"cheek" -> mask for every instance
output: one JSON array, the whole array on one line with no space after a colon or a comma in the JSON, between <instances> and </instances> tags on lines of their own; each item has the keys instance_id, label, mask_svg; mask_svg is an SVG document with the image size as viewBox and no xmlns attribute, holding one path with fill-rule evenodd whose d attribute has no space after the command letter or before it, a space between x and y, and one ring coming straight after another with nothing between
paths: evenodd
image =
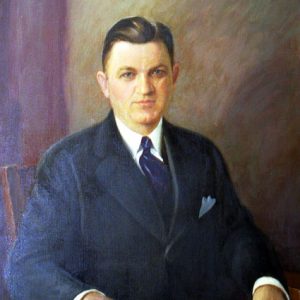
<instances>
[{"instance_id":1,"label":"cheek","mask_svg":"<svg viewBox=\"0 0 300 300\"><path fill-rule=\"evenodd\" d=\"M157 91L162 95L167 96L171 93L172 93L173 88L173 84L172 86L171 81L166 79L167 80L165 80L158 82L157 87Z\"/></svg>"},{"instance_id":2,"label":"cheek","mask_svg":"<svg viewBox=\"0 0 300 300\"><path fill-rule=\"evenodd\" d=\"M113 100L120 101L124 102L125 101L133 94L134 90L133 85L131 84L126 83L126 84L118 82L112 82L111 86L110 87L110 96Z\"/></svg>"}]
</instances>

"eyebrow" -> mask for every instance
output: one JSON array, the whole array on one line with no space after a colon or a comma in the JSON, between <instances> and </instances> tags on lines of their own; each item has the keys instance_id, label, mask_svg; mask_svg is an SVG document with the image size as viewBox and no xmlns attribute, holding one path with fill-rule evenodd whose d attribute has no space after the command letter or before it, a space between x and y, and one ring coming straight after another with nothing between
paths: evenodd
<instances>
[{"instance_id":1,"label":"eyebrow","mask_svg":"<svg viewBox=\"0 0 300 300\"><path fill-rule=\"evenodd\" d=\"M150 67L150 71L152 71L159 68L163 68L167 69L168 68L167 65L163 64L160 64L158 65L151 68Z\"/></svg>"},{"instance_id":2,"label":"eyebrow","mask_svg":"<svg viewBox=\"0 0 300 300\"><path fill-rule=\"evenodd\" d=\"M118 69L118 73L122 72L123 71L133 71L137 70L133 67L127 66L122 66L122 67ZM160 65L157 65L153 67L150 68L149 71L152 71L159 68L163 68L167 69L168 68L167 65L163 64L158 64Z\"/></svg>"},{"instance_id":3,"label":"eyebrow","mask_svg":"<svg viewBox=\"0 0 300 300\"><path fill-rule=\"evenodd\" d=\"M118 69L118 73L123 71L134 70L135 70L135 68L128 66L124 66Z\"/></svg>"}]
</instances>

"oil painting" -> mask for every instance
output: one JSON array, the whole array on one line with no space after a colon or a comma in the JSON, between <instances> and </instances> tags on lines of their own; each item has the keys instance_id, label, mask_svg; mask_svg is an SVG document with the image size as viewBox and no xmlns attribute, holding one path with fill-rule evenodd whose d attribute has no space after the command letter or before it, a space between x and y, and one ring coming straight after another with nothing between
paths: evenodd
<instances>
[{"instance_id":1,"label":"oil painting","mask_svg":"<svg viewBox=\"0 0 300 300\"><path fill-rule=\"evenodd\" d=\"M280 287L294 299L300 299L300 115L299 111L300 89L300 3L296 0L259 1L195 0L135 1L103 0L0 0L0 254L0 300L30 299L17 292L10 298L8 291L12 281L14 290L22 286L21 280L12 278L7 262L23 224L23 234L30 226L33 234L17 242L18 256L34 242L38 246L28 256L38 255L40 245L50 242L55 234L55 256L60 257L59 249L67 249L71 239L73 248L63 269L56 268L63 263L37 263L40 279L28 275L28 284L34 282L35 288L26 294L37 300L45 290L43 299L52 299L50 289L57 299L90 299L82 291L97 293L104 299L208 299L217 294L222 299L239 299L228 278L216 281L215 267L219 274L230 269L234 276L242 278L243 268L234 269L250 252L243 251L253 234L251 225L240 237L236 227L244 225L244 218L259 229L259 245L267 237L286 280ZM197 250L203 257L220 246L224 256L237 258L224 267L217 253L213 258L201 260L190 254ZM268 258L258 257L251 258L260 267L265 266L262 276L276 277L277 273L268 269ZM130 157L132 146L127 144L124 135L133 141L136 133L143 137L141 145L137 144L137 156ZM156 187L145 188L152 179L170 190L157 192ZM153 210L152 197L159 194L164 201ZM197 288L197 275L201 280L208 290ZM224 237L233 227L236 231L227 242ZM259 279L250 262L249 276ZM238 251L230 245L244 238ZM166 177L158 163L168 165ZM187 221L183 218L191 211L196 214ZM156 145L154 132L157 128L160 142ZM149 180L145 173L153 167L156 178L150 170ZM148 155L146 136L151 137ZM52 254L42 253L39 262ZM169 234L163 235L159 221ZM162 268L160 257L161 250L165 260ZM170 295L164 285L173 286ZM228 225L219 227L220 218ZM76 205L69 205L70 199L76 199ZM221 195L227 203L221 205ZM83 279L88 271L88 283ZM99 273L103 284L98 285ZM188 279L187 273L196 275ZM59 198L53 205L48 203ZM141 31L135 36L134 30Z\"/></svg>"}]
</instances>

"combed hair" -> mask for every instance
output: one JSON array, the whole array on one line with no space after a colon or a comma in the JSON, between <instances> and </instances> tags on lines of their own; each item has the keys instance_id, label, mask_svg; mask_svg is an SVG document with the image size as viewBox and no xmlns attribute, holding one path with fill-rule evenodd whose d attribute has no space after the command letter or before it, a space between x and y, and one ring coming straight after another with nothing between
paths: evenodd
<instances>
[{"instance_id":1,"label":"combed hair","mask_svg":"<svg viewBox=\"0 0 300 300\"><path fill-rule=\"evenodd\" d=\"M158 22L149 22L146 18L137 16L122 19L115 24L108 32L105 38L103 47L102 56L102 64L104 72L107 61L108 56L114 44L119 41L126 41L131 43L140 44L155 41L160 41L166 46L170 59L172 66L174 63L174 47L172 34L170 30L167 26L162 23Z\"/></svg>"}]
</instances>

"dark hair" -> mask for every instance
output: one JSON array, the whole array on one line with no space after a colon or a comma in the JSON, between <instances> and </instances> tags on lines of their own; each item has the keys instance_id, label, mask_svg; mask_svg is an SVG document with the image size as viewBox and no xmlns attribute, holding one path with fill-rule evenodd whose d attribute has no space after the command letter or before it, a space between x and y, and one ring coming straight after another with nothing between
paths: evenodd
<instances>
[{"instance_id":1,"label":"dark hair","mask_svg":"<svg viewBox=\"0 0 300 300\"><path fill-rule=\"evenodd\" d=\"M105 66L107 62L107 58L114 44L119 41L126 41L132 43L141 44L153 41L160 41L166 46L172 65L174 64L174 50L173 39L172 34L169 28L165 25L159 22L151 22L146 19L142 17L136 16L122 19L115 24L108 32L105 38L103 47L102 56L102 62L103 70L105 70Z\"/></svg>"}]
</instances>

